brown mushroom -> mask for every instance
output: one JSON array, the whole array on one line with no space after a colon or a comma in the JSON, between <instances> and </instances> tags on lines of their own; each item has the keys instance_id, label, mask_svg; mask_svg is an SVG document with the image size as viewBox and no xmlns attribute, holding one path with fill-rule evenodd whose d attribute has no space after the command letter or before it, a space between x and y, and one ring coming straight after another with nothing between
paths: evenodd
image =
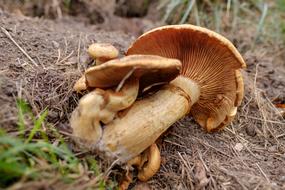
<instances>
[{"instance_id":1,"label":"brown mushroom","mask_svg":"<svg viewBox=\"0 0 285 190\"><path fill-rule=\"evenodd\" d=\"M94 59L95 59L96 65L99 65L110 60L117 58L119 54L119 52L113 45L106 43L94 43L89 46L88 51L89 55ZM86 90L88 87L86 84L85 75L83 75L77 80L73 87L74 91L79 92Z\"/></svg>"},{"instance_id":2,"label":"brown mushroom","mask_svg":"<svg viewBox=\"0 0 285 190\"><path fill-rule=\"evenodd\" d=\"M93 43L95 44L91 44L88 49L88 52L91 57L95 59L96 63L96 65L99 65L107 61L117 58L119 54L119 51L112 45L108 43Z\"/></svg>"},{"instance_id":3,"label":"brown mushroom","mask_svg":"<svg viewBox=\"0 0 285 190\"><path fill-rule=\"evenodd\" d=\"M158 28L141 36L128 50L127 55L136 54L146 54L159 55L171 58L176 58L182 61L182 74L169 84L164 85L159 91L152 95L135 102L128 110L124 111L123 117L117 118L106 126L100 142L100 149L105 152L111 157L118 158L123 162L135 157L152 144L165 131L175 122L189 113L191 107L191 112L196 121L208 131L213 131L218 130L224 127L232 121L236 113L237 107L240 103L243 95L243 85L239 69L246 66L241 56L232 44L228 40L216 33L206 29L189 25L170 26Z\"/></svg>"},{"instance_id":4,"label":"brown mushroom","mask_svg":"<svg viewBox=\"0 0 285 190\"><path fill-rule=\"evenodd\" d=\"M122 80L125 76L132 75L128 77L140 78L140 88L144 88L150 85L158 83L165 83L170 81L174 79L179 73L181 67L181 63L176 59L170 59L158 56L148 55L134 55L132 56L127 56L122 58L109 61L101 65L89 68L85 73L86 78L86 82L90 87L103 88L108 88L113 87L119 85Z\"/></svg>"},{"instance_id":5,"label":"brown mushroom","mask_svg":"<svg viewBox=\"0 0 285 190\"><path fill-rule=\"evenodd\" d=\"M118 91L110 89L104 90L98 88L87 94L80 99L78 107L73 111L71 119L71 126L75 135L84 139L85 143L83 144L96 144L100 138L102 134L102 127L100 122L106 124L113 120L117 112L121 110L125 109L131 105L136 99L138 94L139 87L138 78L128 78L122 88Z\"/></svg>"},{"instance_id":6,"label":"brown mushroom","mask_svg":"<svg viewBox=\"0 0 285 190\"><path fill-rule=\"evenodd\" d=\"M138 175L138 179L141 181L146 181L150 178L159 170L161 161L160 152L156 144L153 144L141 154L132 159L127 162L127 170L124 178L120 184L120 188L118 189L128 189L129 184L132 182L132 176L130 172L130 167L132 166L136 166L139 170Z\"/></svg>"},{"instance_id":7,"label":"brown mushroom","mask_svg":"<svg viewBox=\"0 0 285 190\"><path fill-rule=\"evenodd\" d=\"M108 124L113 120L117 112L125 109L132 105L136 99L138 94L139 86L147 86L151 81L151 84L155 83L168 82L175 78L179 73L181 66L181 64L179 60L165 58L157 56L139 55L135 55L109 61L101 65L89 68L85 73L86 82L87 86L97 88L90 93L85 95L79 102L78 107L73 111L71 119L71 126L73 129L73 134L80 140L84 141L83 145L90 147L94 147L99 146L99 141L103 135L102 127L100 123ZM117 86L123 86L114 90L109 88L116 87Z\"/></svg>"},{"instance_id":8,"label":"brown mushroom","mask_svg":"<svg viewBox=\"0 0 285 190\"><path fill-rule=\"evenodd\" d=\"M131 46L126 53L127 55L138 54L160 55L160 56L179 59L183 63L181 76L176 79L173 84L179 83L181 88L185 91L191 93L192 90L183 89L188 86L181 81L185 79L191 82L200 90L198 100L191 109L191 113L197 122L208 131L214 131L221 128L220 124L225 120L227 115L230 114L235 107L239 106L243 97L243 85L242 76L239 69L244 68L246 65L242 57L229 40L214 32L201 27L185 24L187 25L175 25L160 27L152 30L139 37Z\"/></svg>"},{"instance_id":9,"label":"brown mushroom","mask_svg":"<svg viewBox=\"0 0 285 190\"><path fill-rule=\"evenodd\" d=\"M157 55L169 58L179 59L182 63L182 70L181 75L176 78L169 84L165 84L160 90L153 94L135 102L127 110L123 110L121 115L105 126L99 142L95 146L111 158L118 159L122 162L126 162L131 159L136 157L154 143L159 136L165 131L175 122L189 113L191 107L191 113L197 122L208 131L213 131L218 130L225 126L232 120L241 101L243 94L243 85L239 69L246 66L240 54L231 43L227 39L216 33L207 29L190 25L172 25L158 28L144 34L130 47L127 53L128 57L134 54ZM104 74L98 70L96 75L93 73L91 78L86 75L86 82L91 86L103 88L118 84L122 77L116 68L112 70L108 76L118 76L118 79L110 79ZM155 75L150 76L146 74L146 77L142 77L144 82L140 82L140 88L147 87L154 83ZM122 76L127 73L132 69L127 69ZM101 69L108 66L104 64ZM110 85L105 85L107 80Z\"/></svg>"},{"instance_id":10,"label":"brown mushroom","mask_svg":"<svg viewBox=\"0 0 285 190\"><path fill-rule=\"evenodd\" d=\"M152 144L148 149L145 154L147 154L147 162L143 167L142 165L140 172L139 170L138 176L139 180L143 181L147 181L150 178L159 170L161 161L160 152L156 144Z\"/></svg>"},{"instance_id":11,"label":"brown mushroom","mask_svg":"<svg viewBox=\"0 0 285 190\"><path fill-rule=\"evenodd\" d=\"M75 83L73 87L73 90L77 92L80 92L86 90L88 88L86 84L85 75L82 75Z\"/></svg>"}]
</instances>

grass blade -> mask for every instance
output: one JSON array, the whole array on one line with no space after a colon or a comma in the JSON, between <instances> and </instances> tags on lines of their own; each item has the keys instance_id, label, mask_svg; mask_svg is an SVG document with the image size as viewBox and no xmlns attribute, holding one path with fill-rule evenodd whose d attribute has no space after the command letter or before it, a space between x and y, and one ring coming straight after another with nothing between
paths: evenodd
<instances>
[{"instance_id":1,"label":"grass blade","mask_svg":"<svg viewBox=\"0 0 285 190\"><path fill-rule=\"evenodd\" d=\"M263 28L265 19L268 11L268 4L266 3L263 4L262 14L259 21L257 29L255 36L254 45L260 36L260 32L261 33Z\"/></svg>"},{"instance_id":2,"label":"grass blade","mask_svg":"<svg viewBox=\"0 0 285 190\"><path fill-rule=\"evenodd\" d=\"M45 110L34 123L34 126L30 133L28 139L24 142L26 143L30 142L34 136L36 132L37 132L41 129L40 128L42 125L48 113L48 112L49 111Z\"/></svg>"},{"instance_id":3,"label":"grass blade","mask_svg":"<svg viewBox=\"0 0 285 190\"><path fill-rule=\"evenodd\" d=\"M197 26L201 26L200 21L199 13L197 3L195 3L194 6L194 13L196 24Z\"/></svg>"},{"instance_id":4,"label":"grass blade","mask_svg":"<svg viewBox=\"0 0 285 190\"><path fill-rule=\"evenodd\" d=\"M195 4L195 0L191 0L190 2L189 0L188 6L185 12L185 13L180 21L180 23L178 24L183 24L187 21L186 20L188 17L192 9L194 4Z\"/></svg>"},{"instance_id":5,"label":"grass blade","mask_svg":"<svg viewBox=\"0 0 285 190\"><path fill-rule=\"evenodd\" d=\"M220 7L216 4L215 3L214 10L214 14L215 26L215 30L218 32L222 31L221 30L221 18Z\"/></svg>"},{"instance_id":6,"label":"grass blade","mask_svg":"<svg viewBox=\"0 0 285 190\"><path fill-rule=\"evenodd\" d=\"M183 2L183 0L171 0L166 9L166 12L162 20L164 21L162 22L166 22L170 15L177 6Z\"/></svg>"},{"instance_id":7,"label":"grass blade","mask_svg":"<svg viewBox=\"0 0 285 190\"><path fill-rule=\"evenodd\" d=\"M28 105L24 100L20 99L17 100L18 117L18 126L20 134L21 135L23 135L25 128L25 117L24 119L25 114L30 113L31 111Z\"/></svg>"}]
</instances>

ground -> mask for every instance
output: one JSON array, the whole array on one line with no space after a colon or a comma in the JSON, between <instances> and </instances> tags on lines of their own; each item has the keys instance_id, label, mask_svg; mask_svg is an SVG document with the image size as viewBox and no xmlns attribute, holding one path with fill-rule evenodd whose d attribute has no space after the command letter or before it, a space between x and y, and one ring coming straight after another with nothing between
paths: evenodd
<instances>
[{"instance_id":1,"label":"ground","mask_svg":"<svg viewBox=\"0 0 285 190\"><path fill-rule=\"evenodd\" d=\"M253 47L249 39L250 31L242 30L227 35L234 43L241 52L248 66L243 73L245 85L245 97L234 122L222 131L209 134L202 130L190 116L183 119L174 124L158 142L162 157L162 164L159 172L143 186L146 188L162 189L285 189L285 132L285 123L281 109L275 108L274 99L284 100L285 88L285 65L280 56L284 51L284 46L278 47L271 44L264 44ZM31 107L34 114L39 115L46 107L48 111L47 122L65 136L68 143L72 144L71 133L69 122L70 114L77 105L80 95L72 91L72 86L92 61L87 55L86 48L93 42L109 42L119 49L122 56L132 41L142 32L151 26L157 26L151 20L143 21L138 20L132 21L115 17L118 27L111 27L113 19L108 19L109 25L101 24L100 17L95 17L99 23L95 25L78 20L69 17L55 20L27 17L20 13L10 13L4 8L0 13L0 106L0 125L11 135L16 134L18 121L16 99L21 98L26 100ZM30 57L24 54L12 41L13 39ZM139 188L140 182L135 180L131 187ZM118 169L114 169L110 172L116 173ZM133 28L128 31L128 27Z\"/></svg>"}]
</instances>

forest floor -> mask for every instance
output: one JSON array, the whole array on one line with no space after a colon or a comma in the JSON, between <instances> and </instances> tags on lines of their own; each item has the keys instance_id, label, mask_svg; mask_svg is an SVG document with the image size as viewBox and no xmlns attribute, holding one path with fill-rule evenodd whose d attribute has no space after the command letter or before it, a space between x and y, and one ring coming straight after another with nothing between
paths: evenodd
<instances>
[{"instance_id":1,"label":"forest floor","mask_svg":"<svg viewBox=\"0 0 285 190\"><path fill-rule=\"evenodd\" d=\"M199 171L205 171L206 189L285 189L285 121L281 110L275 106L275 101L285 101L285 65L281 55L285 53L285 48L268 44L257 45L253 48L250 39L251 31L241 30L232 35L228 35L240 51L244 58L247 66L243 73L245 85L245 97L234 122L221 132L209 134L202 130L191 117L187 117L174 124L170 129L159 141L162 158L162 163L159 171L147 184L144 188L163 189L196 189L203 188L199 176ZM17 99L21 98L27 101L34 115L40 115L46 108L48 112L46 123L57 129L67 143L73 144L69 135L71 131L69 124L70 114L76 106L80 96L71 90L74 84L91 62L85 49L93 42L106 42L111 43L120 50L121 56L140 33L153 26L158 25L148 21L115 19L114 24L109 18L109 24L93 25L69 18L55 20L27 17L21 14L13 13L2 10L0 14L0 106L0 125L8 134L14 137L18 129L18 114ZM15 41L30 57L26 55L15 45ZM75 149L74 152L83 152L80 157L84 157L84 150ZM107 166L99 160L98 165L103 168ZM31 129L32 125L27 124L27 130ZM43 185L39 184L36 188L41 189ZM121 27L109 27L116 24ZM28 190L30 186L22 186ZM128 31L128 26L134 30ZM135 181L132 187L139 183ZM117 170L113 169L111 173Z\"/></svg>"}]
</instances>

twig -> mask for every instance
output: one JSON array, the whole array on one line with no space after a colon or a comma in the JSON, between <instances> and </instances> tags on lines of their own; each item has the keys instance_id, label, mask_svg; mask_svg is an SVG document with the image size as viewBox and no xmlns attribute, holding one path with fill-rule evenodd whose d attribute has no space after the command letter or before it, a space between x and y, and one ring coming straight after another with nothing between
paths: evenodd
<instances>
[{"instance_id":1,"label":"twig","mask_svg":"<svg viewBox=\"0 0 285 190\"><path fill-rule=\"evenodd\" d=\"M247 190L248 188L247 187L243 185L244 184L240 182L239 178L236 177L238 176L236 176L230 172L229 172L224 168L220 166L219 169L221 171L227 175L228 175L234 179L242 188L242 189Z\"/></svg>"},{"instance_id":2,"label":"twig","mask_svg":"<svg viewBox=\"0 0 285 190\"><path fill-rule=\"evenodd\" d=\"M190 173L188 173L193 171L193 168L192 170L189 164L183 157L180 153L179 151L178 154L182 162L185 166L187 169L186 171L188 180L189 180L190 183L191 181L191 185L193 181L194 181L191 177Z\"/></svg>"},{"instance_id":3,"label":"twig","mask_svg":"<svg viewBox=\"0 0 285 190\"><path fill-rule=\"evenodd\" d=\"M220 150L209 144L205 142L204 142L196 137L194 137L197 141L205 146L207 146L213 149L218 152L222 155L227 156L225 157L229 157L231 156L227 154Z\"/></svg>"},{"instance_id":4,"label":"twig","mask_svg":"<svg viewBox=\"0 0 285 190\"><path fill-rule=\"evenodd\" d=\"M285 122L281 122L272 120L266 120L266 122L277 124L281 124L284 125L285 123ZM251 116L247 116L247 117L255 120L264 121L264 119L259 118Z\"/></svg>"},{"instance_id":5,"label":"twig","mask_svg":"<svg viewBox=\"0 0 285 190\"><path fill-rule=\"evenodd\" d=\"M62 134L69 137L77 137L71 133L66 132L61 130L57 131L61 134Z\"/></svg>"},{"instance_id":6,"label":"twig","mask_svg":"<svg viewBox=\"0 0 285 190\"><path fill-rule=\"evenodd\" d=\"M133 67L124 77L120 82L116 89L116 92L119 92L127 79L132 75L136 68L137 67Z\"/></svg>"},{"instance_id":7,"label":"twig","mask_svg":"<svg viewBox=\"0 0 285 190\"><path fill-rule=\"evenodd\" d=\"M79 35L79 39L77 51L77 60L78 64L77 62L77 67L80 71L81 62L80 64L80 56L81 42L81 32ZM85 68L84 69L85 71Z\"/></svg>"},{"instance_id":8,"label":"twig","mask_svg":"<svg viewBox=\"0 0 285 190\"><path fill-rule=\"evenodd\" d=\"M21 47L20 46L13 38L10 34L5 28L1 27L2 32L13 42L26 57L32 62L34 66L38 67L38 65L28 54L25 50Z\"/></svg>"},{"instance_id":9,"label":"twig","mask_svg":"<svg viewBox=\"0 0 285 190\"><path fill-rule=\"evenodd\" d=\"M176 146L181 147L187 149L187 147L177 143L173 142L169 140L164 140L164 142L166 142Z\"/></svg>"},{"instance_id":10,"label":"twig","mask_svg":"<svg viewBox=\"0 0 285 190\"><path fill-rule=\"evenodd\" d=\"M258 164L257 162L256 165L258 167L262 174L264 176L268 183L270 183L270 181L266 174L264 172Z\"/></svg>"},{"instance_id":11,"label":"twig","mask_svg":"<svg viewBox=\"0 0 285 190\"><path fill-rule=\"evenodd\" d=\"M61 56L61 51L59 47L58 51L58 55L57 59L55 63L55 65L57 65L59 61Z\"/></svg>"},{"instance_id":12,"label":"twig","mask_svg":"<svg viewBox=\"0 0 285 190\"><path fill-rule=\"evenodd\" d=\"M71 53L65 57L60 61L57 63L60 64L70 58L74 52L75 51L71 51Z\"/></svg>"},{"instance_id":13,"label":"twig","mask_svg":"<svg viewBox=\"0 0 285 190\"><path fill-rule=\"evenodd\" d=\"M201 154L200 150L196 151L198 152L198 156L203 165L207 172L211 172L210 171L203 159Z\"/></svg>"},{"instance_id":14,"label":"twig","mask_svg":"<svg viewBox=\"0 0 285 190\"><path fill-rule=\"evenodd\" d=\"M119 163L120 159L119 158L114 161L112 163L108 169L104 172L104 176L108 177L112 168L118 163Z\"/></svg>"}]
</instances>

